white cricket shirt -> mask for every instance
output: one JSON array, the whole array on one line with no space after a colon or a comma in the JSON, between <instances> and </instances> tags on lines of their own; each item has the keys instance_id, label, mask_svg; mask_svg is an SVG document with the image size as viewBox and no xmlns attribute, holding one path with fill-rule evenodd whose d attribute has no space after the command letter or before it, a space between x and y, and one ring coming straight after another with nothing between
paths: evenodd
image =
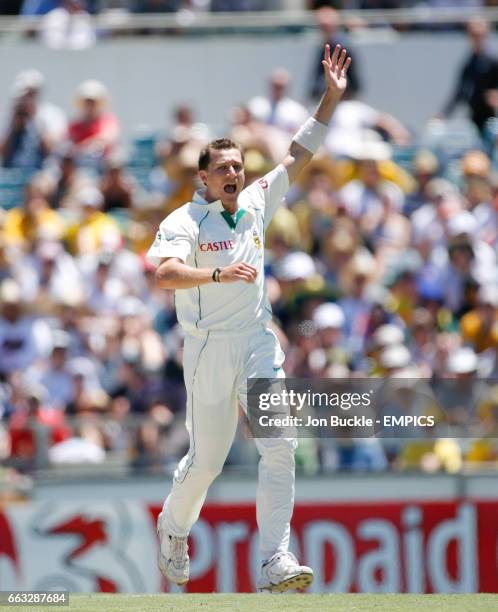
<instances>
[{"instance_id":1,"label":"white cricket shirt","mask_svg":"<svg viewBox=\"0 0 498 612\"><path fill-rule=\"evenodd\" d=\"M258 272L255 283L240 281L232 283L211 283L192 288L175 291L175 302L178 320L187 333L214 331L230 332L253 326L271 319L272 314L266 292L264 277L264 233L276 209L289 188L288 172L282 164L272 171L242 191L238 198L238 212L233 216L226 212L220 200L208 203L199 191L194 194L193 200L168 215L161 224L155 240L146 256L149 262L157 267L163 258L177 257L191 267L206 268L225 267L235 263L245 262L255 267Z\"/></svg>"}]
</instances>

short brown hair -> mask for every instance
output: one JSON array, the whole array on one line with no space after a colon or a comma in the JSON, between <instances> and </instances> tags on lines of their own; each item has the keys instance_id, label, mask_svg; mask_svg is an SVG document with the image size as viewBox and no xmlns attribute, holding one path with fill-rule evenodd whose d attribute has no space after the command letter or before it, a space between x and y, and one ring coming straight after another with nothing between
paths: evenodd
<instances>
[{"instance_id":1,"label":"short brown hair","mask_svg":"<svg viewBox=\"0 0 498 612\"><path fill-rule=\"evenodd\" d=\"M244 153L242 147L236 142L229 138L219 138L208 143L200 152L198 166L199 170L206 170L210 162L211 156L211 150L219 150L236 149L240 151L243 162L244 160Z\"/></svg>"}]
</instances>

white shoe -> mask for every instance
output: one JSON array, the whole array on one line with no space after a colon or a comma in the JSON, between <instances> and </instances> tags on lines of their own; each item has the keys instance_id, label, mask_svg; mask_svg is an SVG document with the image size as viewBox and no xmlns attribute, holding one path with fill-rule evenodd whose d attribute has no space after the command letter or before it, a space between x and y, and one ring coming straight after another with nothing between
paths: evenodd
<instances>
[{"instance_id":1,"label":"white shoe","mask_svg":"<svg viewBox=\"0 0 498 612\"><path fill-rule=\"evenodd\" d=\"M189 561L187 537L179 537L168 534L162 529L161 522L162 514L159 514L157 524L157 532L159 537L160 547L159 545L158 565L163 575L170 581L180 585L187 583L189 579Z\"/></svg>"},{"instance_id":2,"label":"white shoe","mask_svg":"<svg viewBox=\"0 0 498 612\"><path fill-rule=\"evenodd\" d=\"M258 581L257 588L259 592L281 592L292 589L305 589L313 582L313 573L312 569L306 566L300 566L294 554L287 552L274 554L262 567L260 580Z\"/></svg>"}]
</instances>

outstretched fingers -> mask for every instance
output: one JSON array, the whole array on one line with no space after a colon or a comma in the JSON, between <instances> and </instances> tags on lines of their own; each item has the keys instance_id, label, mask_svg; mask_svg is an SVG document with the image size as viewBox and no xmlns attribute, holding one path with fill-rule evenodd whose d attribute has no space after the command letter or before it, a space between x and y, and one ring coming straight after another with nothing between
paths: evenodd
<instances>
[{"instance_id":1,"label":"outstretched fingers","mask_svg":"<svg viewBox=\"0 0 498 612\"><path fill-rule=\"evenodd\" d=\"M348 56L344 65L342 69L342 76L346 76L347 74L347 72L351 64L351 60L352 61L350 56Z\"/></svg>"},{"instance_id":2,"label":"outstretched fingers","mask_svg":"<svg viewBox=\"0 0 498 612\"><path fill-rule=\"evenodd\" d=\"M327 63L327 65L330 61L330 45L327 43L324 48L324 54L323 61Z\"/></svg>"},{"instance_id":3,"label":"outstretched fingers","mask_svg":"<svg viewBox=\"0 0 498 612\"><path fill-rule=\"evenodd\" d=\"M337 44L334 49L331 59L331 66L332 70L335 70L336 68L339 55L341 49L341 45Z\"/></svg>"},{"instance_id":4,"label":"outstretched fingers","mask_svg":"<svg viewBox=\"0 0 498 612\"><path fill-rule=\"evenodd\" d=\"M334 91L337 91L341 93L345 90L347 83L347 72L351 63L351 59L348 55L347 50L339 44L335 46L332 56L328 57L330 50L330 45L325 45L324 58L322 61L327 87Z\"/></svg>"},{"instance_id":5,"label":"outstretched fingers","mask_svg":"<svg viewBox=\"0 0 498 612\"><path fill-rule=\"evenodd\" d=\"M347 57L347 53L346 49L343 48L338 58L337 63L337 69L339 75L342 71Z\"/></svg>"}]
</instances>

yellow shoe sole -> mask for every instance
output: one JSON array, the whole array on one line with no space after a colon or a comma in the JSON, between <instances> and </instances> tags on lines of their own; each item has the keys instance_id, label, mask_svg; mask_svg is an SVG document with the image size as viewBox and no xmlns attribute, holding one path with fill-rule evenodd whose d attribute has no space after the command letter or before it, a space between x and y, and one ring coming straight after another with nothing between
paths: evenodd
<instances>
[{"instance_id":1,"label":"yellow shoe sole","mask_svg":"<svg viewBox=\"0 0 498 612\"><path fill-rule=\"evenodd\" d=\"M280 583L276 585L271 585L263 589L273 592L283 592L288 590L299 589L299 590L308 588L312 584L313 580L313 573L302 573L287 579Z\"/></svg>"}]
</instances>

